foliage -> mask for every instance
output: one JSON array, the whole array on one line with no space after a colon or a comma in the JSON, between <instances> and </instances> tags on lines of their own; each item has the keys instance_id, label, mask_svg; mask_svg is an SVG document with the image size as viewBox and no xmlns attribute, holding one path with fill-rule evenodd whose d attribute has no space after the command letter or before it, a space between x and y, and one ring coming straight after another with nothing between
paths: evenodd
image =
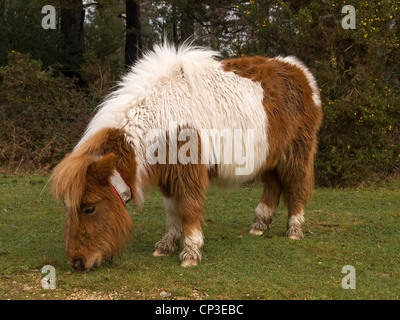
<instances>
[{"instance_id":1,"label":"foliage","mask_svg":"<svg viewBox=\"0 0 400 320\"><path fill-rule=\"evenodd\" d=\"M123 63L124 51L123 53L124 34L125 28L123 19L121 15L124 11L119 0L107 0L102 2L100 7L95 5L91 6L86 15L87 23L85 27L85 37L86 45L82 63L80 67L80 74L87 87L90 94L93 98L100 100L108 93L124 70Z\"/></svg>"},{"instance_id":2,"label":"foliage","mask_svg":"<svg viewBox=\"0 0 400 320\"><path fill-rule=\"evenodd\" d=\"M394 76L394 69L400 58L399 40L398 36L400 19L397 13L400 9L400 1L382 1L378 3L366 1L355 1L351 3L356 9L356 29L342 29L341 20L344 16L341 12L342 3L331 1L318 6L314 4L309 11L300 9L299 14L301 21L301 35L306 38L317 39L312 46L314 53L308 52L308 56L315 59L313 65L322 90L325 118L321 133L321 150L318 158L317 169L320 183L338 185L355 185L385 176L400 169L400 110L398 106L400 102L400 93L389 79ZM313 26L313 21L324 14L329 16L324 20ZM331 34L328 38L323 34Z\"/></svg>"},{"instance_id":3,"label":"foliage","mask_svg":"<svg viewBox=\"0 0 400 320\"><path fill-rule=\"evenodd\" d=\"M43 69L40 61L31 59L29 55L12 51L8 57L8 65L0 68L0 76L2 80L0 84L0 165L4 168L13 168L17 170L45 170L61 159L65 152L72 149L73 144L77 142L87 123L90 112L94 108L93 103L82 91L76 88L73 80L60 76L55 77L51 68Z\"/></svg>"},{"instance_id":4,"label":"foliage","mask_svg":"<svg viewBox=\"0 0 400 320\"><path fill-rule=\"evenodd\" d=\"M317 182L322 185L355 185L386 177L400 171L400 58L400 1L392 0L373 1L365 0L344 1L292 0L258 0L242 1L220 0L194 3L184 0L153 1L140 0L143 51L151 49L153 44L167 39L178 44L190 37L199 45L205 45L222 52L225 57L236 57L258 55L294 55L304 62L316 77L321 90L324 112L324 120L320 133L319 150L316 163ZM0 3L0 32L5 39L0 44L0 65L6 66L9 52L29 53L32 59L40 60L49 77L55 76L55 86L60 85L59 71L72 71L80 80L79 84L86 94L89 101L97 102L109 92L124 71L125 1L121 0L84 1L38 0L13 0L6 4ZM56 30L43 30L40 26L41 15L40 8L45 4L55 5L58 16L68 3L83 3L86 10L83 48L73 48L72 43L66 42L58 24ZM356 29L343 29L341 23L346 14L341 9L349 3L356 9ZM9 92L0 93L8 99L5 103L20 103L28 93L20 89L18 97ZM77 103L74 113L85 119L89 117L88 109ZM66 86L65 96L85 95L73 86ZM10 121L3 130L12 131L13 116L21 113L7 111L6 118ZM37 105L49 105L48 100L40 101L38 96ZM10 139L7 150L14 149ZM52 108L42 113L53 114ZM10 165L18 166L18 162L11 161ZM82 55L70 53L81 50ZM63 146L68 147L74 142L70 141ZM17 110L22 106L12 106Z\"/></svg>"},{"instance_id":5,"label":"foliage","mask_svg":"<svg viewBox=\"0 0 400 320\"><path fill-rule=\"evenodd\" d=\"M106 1L102 1L101 6L91 6L86 13L85 38L86 44L86 51L88 51L105 63L109 60L111 65L118 66L113 70L115 74L121 71L117 67L121 65L120 61L123 57L123 47L125 26L124 25L124 20L121 16L124 10L120 0L108 0Z\"/></svg>"},{"instance_id":6,"label":"foliage","mask_svg":"<svg viewBox=\"0 0 400 320\"><path fill-rule=\"evenodd\" d=\"M55 0L29 0L25 1L13 1L10 6L0 13L0 32L1 36L0 51L0 65L5 66L7 62L8 53L12 50L31 54L32 58L41 60L45 65L49 65L59 63L65 58L62 48L62 35L59 29L49 31L42 28L41 23L41 19L45 16L41 14L41 8L45 5L55 5Z\"/></svg>"},{"instance_id":7,"label":"foliage","mask_svg":"<svg viewBox=\"0 0 400 320\"><path fill-rule=\"evenodd\" d=\"M317 169L319 182L325 185L335 185L354 186L364 182L369 182L389 175L399 170L400 166L400 111L398 107L400 97L379 81L369 83L359 83L352 93L330 101L324 97L324 107L325 119L320 134L320 150L317 159Z\"/></svg>"}]
</instances>

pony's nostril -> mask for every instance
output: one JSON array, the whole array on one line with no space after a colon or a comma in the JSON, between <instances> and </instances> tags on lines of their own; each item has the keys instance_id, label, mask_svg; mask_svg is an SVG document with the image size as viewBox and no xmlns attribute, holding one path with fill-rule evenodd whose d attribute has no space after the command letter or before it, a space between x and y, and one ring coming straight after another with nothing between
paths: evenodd
<instances>
[{"instance_id":1,"label":"pony's nostril","mask_svg":"<svg viewBox=\"0 0 400 320\"><path fill-rule=\"evenodd\" d=\"M77 257L73 259L72 267L77 270L83 271L84 269L85 271L85 259L82 257Z\"/></svg>"}]
</instances>

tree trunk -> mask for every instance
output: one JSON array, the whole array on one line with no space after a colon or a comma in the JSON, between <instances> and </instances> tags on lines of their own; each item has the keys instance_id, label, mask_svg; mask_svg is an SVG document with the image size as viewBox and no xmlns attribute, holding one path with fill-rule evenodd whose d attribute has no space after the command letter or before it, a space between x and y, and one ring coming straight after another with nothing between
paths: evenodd
<instances>
[{"instance_id":1,"label":"tree trunk","mask_svg":"<svg viewBox=\"0 0 400 320\"><path fill-rule=\"evenodd\" d=\"M69 0L64 2L61 11L61 31L64 37L63 53L63 57L61 58L64 69L63 71L64 75L80 80L80 67L83 62L84 45L83 40L83 34L85 14L83 6L83 0Z\"/></svg>"},{"instance_id":2,"label":"tree trunk","mask_svg":"<svg viewBox=\"0 0 400 320\"><path fill-rule=\"evenodd\" d=\"M220 37L218 25L220 24L220 19L221 17L225 17L225 15L219 7L216 7L212 9L212 14L210 17L210 27L209 29L210 33L209 35L211 47L214 50L218 51L219 49L219 35Z\"/></svg>"},{"instance_id":3,"label":"tree trunk","mask_svg":"<svg viewBox=\"0 0 400 320\"><path fill-rule=\"evenodd\" d=\"M190 1L186 1L184 5L182 6L181 11L181 20L180 37L181 35L180 41L181 43L188 39L190 37L194 35L194 22L193 7L193 3Z\"/></svg>"},{"instance_id":4,"label":"tree trunk","mask_svg":"<svg viewBox=\"0 0 400 320\"><path fill-rule=\"evenodd\" d=\"M5 5L6 5L5 1L0 1L0 19L3 19L5 12Z\"/></svg>"},{"instance_id":5,"label":"tree trunk","mask_svg":"<svg viewBox=\"0 0 400 320\"><path fill-rule=\"evenodd\" d=\"M85 12L83 8L83 0L67 0L65 4L61 10L61 30L64 36L67 41L75 41L82 42L83 38L83 27L85 15Z\"/></svg>"},{"instance_id":6,"label":"tree trunk","mask_svg":"<svg viewBox=\"0 0 400 320\"><path fill-rule=\"evenodd\" d=\"M173 41L175 46L177 47L179 43L177 30L177 26L178 22L177 19L177 7L175 1L172 4L172 18L173 36Z\"/></svg>"},{"instance_id":7,"label":"tree trunk","mask_svg":"<svg viewBox=\"0 0 400 320\"><path fill-rule=\"evenodd\" d=\"M126 29L125 52L125 64L126 68L133 64L140 57L142 48L141 27L140 4L138 0L126 0Z\"/></svg>"}]
</instances>

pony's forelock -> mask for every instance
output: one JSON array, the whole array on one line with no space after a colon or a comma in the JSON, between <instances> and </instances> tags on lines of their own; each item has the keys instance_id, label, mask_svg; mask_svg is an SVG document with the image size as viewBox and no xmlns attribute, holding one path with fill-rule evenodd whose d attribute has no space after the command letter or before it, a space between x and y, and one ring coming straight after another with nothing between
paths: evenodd
<instances>
[{"instance_id":1,"label":"pony's forelock","mask_svg":"<svg viewBox=\"0 0 400 320\"><path fill-rule=\"evenodd\" d=\"M89 167L95 160L90 155L80 155L78 156L71 154L65 157L54 169L51 179L51 190L54 196L65 204L72 218L77 218L78 212L86 185L87 175L87 171Z\"/></svg>"}]
</instances>

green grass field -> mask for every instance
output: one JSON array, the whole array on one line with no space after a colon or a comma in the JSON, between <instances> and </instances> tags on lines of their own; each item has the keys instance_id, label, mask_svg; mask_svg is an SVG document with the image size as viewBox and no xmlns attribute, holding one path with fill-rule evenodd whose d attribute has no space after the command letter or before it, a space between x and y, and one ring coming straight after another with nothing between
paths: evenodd
<instances>
[{"instance_id":1,"label":"green grass field","mask_svg":"<svg viewBox=\"0 0 400 320\"><path fill-rule=\"evenodd\" d=\"M112 263L103 264L98 270L83 273L71 270L67 263L63 243L63 233L65 214L62 205L52 199L46 186L48 176L9 176L0 177L0 299L400 299L400 181L371 189L349 190L316 189L313 201L306 209L304 230L305 238L299 242L285 238L286 220L286 209L282 205L269 234L258 237L248 233L261 192L261 186L256 184L246 185L239 189L228 191L210 188L205 215L203 259L198 267L184 269L179 266L178 252L168 257L156 258L152 256L154 244L163 236L165 221L161 198L158 191L151 191L141 211L129 205L129 210L135 226L131 242L120 257L116 257ZM44 265L54 265L56 273L56 290L44 290L41 285L41 280L45 275L40 272ZM356 289L342 289L342 267L350 264L356 269ZM171 294L166 298L159 296L164 291Z\"/></svg>"}]
</instances>

